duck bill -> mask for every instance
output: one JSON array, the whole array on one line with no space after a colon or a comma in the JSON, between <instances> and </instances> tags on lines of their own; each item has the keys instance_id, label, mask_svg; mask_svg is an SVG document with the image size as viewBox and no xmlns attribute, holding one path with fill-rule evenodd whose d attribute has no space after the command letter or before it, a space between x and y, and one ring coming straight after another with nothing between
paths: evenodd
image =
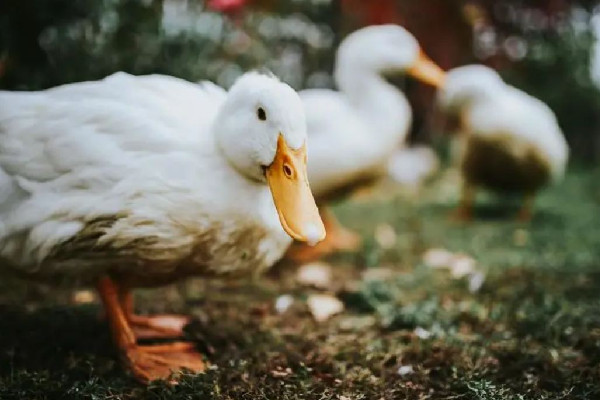
<instances>
[{"instance_id":1,"label":"duck bill","mask_svg":"<svg viewBox=\"0 0 600 400\"><path fill-rule=\"evenodd\" d=\"M282 227L291 237L299 241L307 242L313 245L325 238L325 229L308 183L306 161L306 144L296 151L289 148L280 133L278 140L276 155L271 165L266 168L265 174Z\"/></svg>"},{"instance_id":2,"label":"duck bill","mask_svg":"<svg viewBox=\"0 0 600 400\"><path fill-rule=\"evenodd\" d=\"M433 86L440 89L444 84L445 80L445 72L427 56L422 52L420 52L418 57L414 64L407 70L408 74L417 79Z\"/></svg>"}]
</instances>

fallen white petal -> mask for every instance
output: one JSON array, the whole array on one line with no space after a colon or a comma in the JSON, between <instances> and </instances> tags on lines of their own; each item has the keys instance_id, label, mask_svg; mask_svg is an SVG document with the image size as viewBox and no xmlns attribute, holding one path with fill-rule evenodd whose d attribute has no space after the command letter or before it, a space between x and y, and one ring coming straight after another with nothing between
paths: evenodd
<instances>
[{"instance_id":1,"label":"fallen white petal","mask_svg":"<svg viewBox=\"0 0 600 400\"><path fill-rule=\"evenodd\" d=\"M399 367L397 373L401 376L403 376L411 374L414 372L412 365L406 365Z\"/></svg>"},{"instance_id":2,"label":"fallen white petal","mask_svg":"<svg viewBox=\"0 0 600 400\"><path fill-rule=\"evenodd\" d=\"M450 265L451 273L454 278L461 278L474 272L476 263L474 259L466 255L462 254L458 254L454 256L454 257Z\"/></svg>"},{"instance_id":3,"label":"fallen white petal","mask_svg":"<svg viewBox=\"0 0 600 400\"><path fill-rule=\"evenodd\" d=\"M73 295L73 301L77 304L82 304L91 303L95 301L96 297L94 292L89 290L77 290Z\"/></svg>"},{"instance_id":4,"label":"fallen white petal","mask_svg":"<svg viewBox=\"0 0 600 400\"><path fill-rule=\"evenodd\" d=\"M446 249L437 248L433 248L426 251L423 257L424 263L433 268L449 268L454 258L454 254Z\"/></svg>"},{"instance_id":5,"label":"fallen white petal","mask_svg":"<svg viewBox=\"0 0 600 400\"><path fill-rule=\"evenodd\" d=\"M381 248L385 249L389 249L394 247L397 239L397 235L394 229L391 225L383 223L376 226L374 235L377 242Z\"/></svg>"},{"instance_id":6,"label":"fallen white petal","mask_svg":"<svg viewBox=\"0 0 600 400\"><path fill-rule=\"evenodd\" d=\"M275 307L276 311L280 314L284 313L289 307L293 304L294 300L293 296L286 294L287 295L282 295L277 298L275 303Z\"/></svg>"},{"instance_id":7,"label":"fallen white petal","mask_svg":"<svg viewBox=\"0 0 600 400\"><path fill-rule=\"evenodd\" d=\"M429 331L421 327L416 327L414 331L414 334L421 339L425 339L423 340L429 339L432 335L433 334Z\"/></svg>"},{"instance_id":8,"label":"fallen white petal","mask_svg":"<svg viewBox=\"0 0 600 400\"><path fill-rule=\"evenodd\" d=\"M321 262L315 262L302 265L299 269L298 268L296 279L298 283L307 286L312 286L323 289L328 287L331 282L331 265Z\"/></svg>"},{"instance_id":9,"label":"fallen white petal","mask_svg":"<svg viewBox=\"0 0 600 400\"><path fill-rule=\"evenodd\" d=\"M343 311L344 310L344 306L342 302L334 296L323 294L316 294L308 296L307 303L311 313L317 322L321 322L325 321L334 315Z\"/></svg>"},{"instance_id":10,"label":"fallen white petal","mask_svg":"<svg viewBox=\"0 0 600 400\"><path fill-rule=\"evenodd\" d=\"M478 292L481 288L482 287L486 277L484 273L480 271L477 271L470 276L469 281L468 287L470 292L473 293Z\"/></svg>"},{"instance_id":11,"label":"fallen white petal","mask_svg":"<svg viewBox=\"0 0 600 400\"><path fill-rule=\"evenodd\" d=\"M271 375L276 378L281 378L286 377L292 374L292 370L289 367L285 369L285 370L280 367L277 368L279 369L273 370L271 371Z\"/></svg>"}]
</instances>

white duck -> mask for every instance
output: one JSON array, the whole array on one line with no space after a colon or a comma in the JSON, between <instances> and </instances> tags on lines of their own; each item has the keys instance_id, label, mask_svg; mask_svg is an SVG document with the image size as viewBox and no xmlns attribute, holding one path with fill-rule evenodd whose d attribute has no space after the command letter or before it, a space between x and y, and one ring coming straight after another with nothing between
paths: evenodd
<instances>
[{"instance_id":1,"label":"white duck","mask_svg":"<svg viewBox=\"0 0 600 400\"><path fill-rule=\"evenodd\" d=\"M444 82L444 72L424 55L414 37L405 28L395 25L368 26L352 33L343 40L337 51L334 74L339 91L323 89L312 89L299 92L306 110L311 156L308 166L310 183L318 203L322 203L386 173L388 161L399 145L403 143L409 131L412 117L410 106L405 96L398 88L386 81L382 74L393 72L406 73L432 85L439 86ZM336 249L355 249L359 242L356 236L338 226L330 213L322 213L328 232L326 240L312 249L306 248L293 249L289 256L297 260L310 259Z\"/></svg>"},{"instance_id":2,"label":"white duck","mask_svg":"<svg viewBox=\"0 0 600 400\"><path fill-rule=\"evenodd\" d=\"M449 113L459 117L460 145L459 163L464 180L461 203L456 215L462 219L470 219L476 188L481 187L498 192L518 193L524 195L524 202L519 214L519 220L530 220L534 196L540 188L563 175L568 157L569 149L555 116L546 104L522 91L504 83L499 75L492 69L479 65L468 65L448 71L445 87L439 93L440 106Z\"/></svg>"},{"instance_id":3,"label":"white duck","mask_svg":"<svg viewBox=\"0 0 600 400\"><path fill-rule=\"evenodd\" d=\"M306 126L302 104L294 89L272 77L253 73L246 74L227 92L211 84L198 85L167 76L135 76L119 73L100 81L71 84L40 92L0 92L0 258L4 267L28 278L56 281L70 280L97 285L116 345L135 376L144 382L168 377L171 371L184 367L200 372L204 367L201 356L186 342L157 346L143 346L136 343L136 332L147 331L156 336L180 335L187 318L179 316L143 317L132 313L131 287L160 285L192 275L254 274L274 264L294 239L317 242L326 235L306 177Z\"/></svg>"}]
</instances>

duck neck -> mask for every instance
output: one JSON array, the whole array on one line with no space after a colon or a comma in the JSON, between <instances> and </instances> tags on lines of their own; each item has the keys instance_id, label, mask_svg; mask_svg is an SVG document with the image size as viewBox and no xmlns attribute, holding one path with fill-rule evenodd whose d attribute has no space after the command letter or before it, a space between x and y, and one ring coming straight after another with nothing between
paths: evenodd
<instances>
[{"instance_id":1,"label":"duck neck","mask_svg":"<svg viewBox=\"0 0 600 400\"><path fill-rule=\"evenodd\" d=\"M412 118L412 112L409 104L403 93L396 87L384 79L378 71L371 70L350 65L336 69L336 79L339 89L345 96L363 119L375 128L372 135L377 136L378 142L386 146L395 146L404 141L408 132Z\"/></svg>"}]
</instances>

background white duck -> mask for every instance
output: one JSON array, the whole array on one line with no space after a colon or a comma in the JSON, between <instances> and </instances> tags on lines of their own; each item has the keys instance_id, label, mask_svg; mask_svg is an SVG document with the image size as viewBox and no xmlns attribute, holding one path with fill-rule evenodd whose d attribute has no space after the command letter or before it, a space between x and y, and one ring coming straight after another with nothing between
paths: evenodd
<instances>
[{"instance_id":1,"label":"background white duck","mask_svg":"<svg viewBox=\"0 0 600 400\"><path fill-rule=\"evenodd\" d=\"M404 94L395 86L386 81L382 74L395 72L408 74L434 86L443 84L444 74L440 68L424 55L414 37L405 29L397 25L380 25L363 28L348 35L342 42L337 51L334 74L339 91L324 89L312 89L299 92L306 110L311 157L308 166L310 183L318 203L322 203L386 173L388 160L408 134L412 119L411 108ZM303 248L293 249L289 256L297 260L306 260L337 249L355 249L359 243L358 236L338 226L333 216L321 207L321 211L328 233L326 240L313 248Z\"/></svg>"},{"instance_id":2,"label":"background white duck","mask_svg":"<svg viewBox=\"0 0 600 400\"><path fill-rule=\"evenodd\" d=\"M569 151L568 146L554 114L546 104L522 91L504 83L498 73L487 67L479 65L468 65L448 71L445 87L439 93L440 106L449 113L458 116L460 136L459 162L464 181L461 202L456 216L464 220L471 217L476 188L483 187L499 192L520 193L525 197L519 216L522 221L531 218L531 209L535 193L543 186L562 177L566 166Z\"/></svg>"},{"instance_id":3,"label":"background white duck","mask_svg":"<svg viewBox=\"0 0 600 400\"><path fill-rule=\"evenodd\" d=\"M170 376L171 371L184 367L200 372L204 367L202 357L186 342L151 347L136 344L136 333L145 332L157 336L179 336L187 318L179 316L143 317L132 313L131 287L159 285L191 275L255 274L279 260L293 238L317 242L324 237L324 229L306 179L306 124L301 102L295 91L273 77L252 73L242 76L228 93L211 84L198 85L167 76L135 76L119 73L100 81L73 84L39 92L0 92L0 258L4 267L25 277L52 281L71 280L97 285L115 341L127 365L142 382Z\"/></svg>"}]
</instances>

